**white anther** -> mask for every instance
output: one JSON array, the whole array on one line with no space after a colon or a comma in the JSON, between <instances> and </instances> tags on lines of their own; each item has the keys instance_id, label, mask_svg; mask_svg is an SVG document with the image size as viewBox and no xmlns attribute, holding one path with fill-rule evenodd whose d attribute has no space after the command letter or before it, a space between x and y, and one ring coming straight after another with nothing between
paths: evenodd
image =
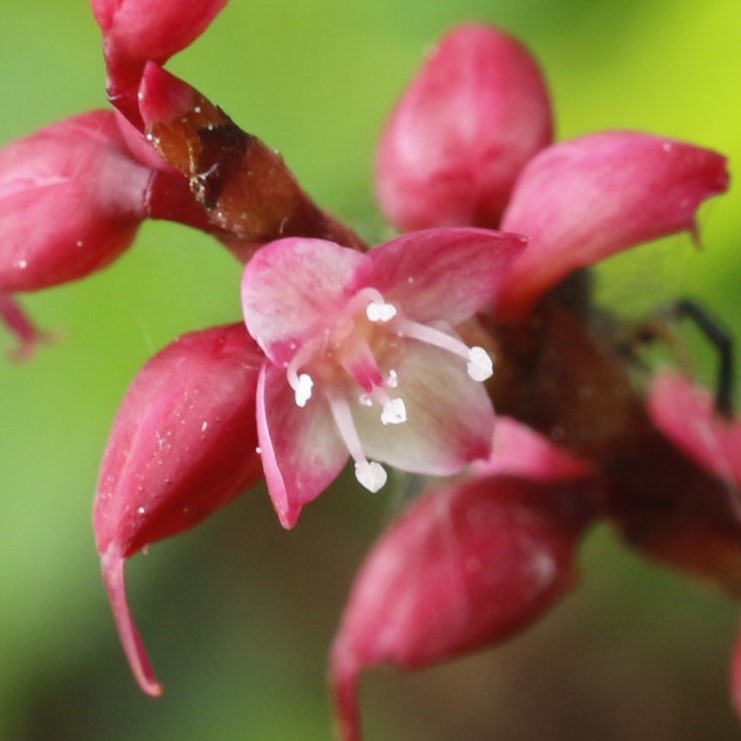
<instances>
[{"instance_id":1,"label":"white anther","mask_svg":"<svg viewBox=\"0 0 741 741\"><path fill-rule=\"evenodd\" d=\"M476 346L469 349L468 356L467 372L472 379L478 381L485 381L493 375L493 363L487 352L481 347Z\"/></svg>"},{"instance_id":2,"label":"white anther","mask_svg":"<svg viewBox=\"0 0 741 741\"><path fill-rule=\"evenodd\" d=\"M389 388L396 388L398 385L398 376L396 371L392 369L389 373L388 377L386 381L386 386Z\"/></svg>"},{"instance_id":3,"label":"white anther","mask_svg":"<svg viewBox=\"0 0 741 741\"><path fill-rule=\"evenodd\" d=\"M389 322L397 313L397 309L393 304L377 302L374 301L369 304L366 309L366 315L369 320L373 322Z\"/></svg>"},{"instance_id":4,"label":"white anther","mask_svg":"<svg viewBox=\"0 0 741 741\"><path fill-rule=\"evenodd\" d=\"M381 489L385 484L387 480L387 475L384 469L378 462L364 460L355 463L355 474L357 479L360 484L373 493Z\"/></svg>"},{"instance_id":5,"label":"white anther","mask_svg":"<svg viewBox=\"0 0 741 741\"><path fill-rule=\"evenodd\" d=\"M389 400L383 404L383 408L381 416L381 421L383 425L394 424L400 424L407 421L407 414L405 405L403 400L399 398Z\"/></svg>"},{"instance_id":6,"label":"white anther","mask_svg":"<svg viewBox=\"0 0 741 741\"><path fill-rule=\"evenodd\" d=\"M312 395L313 381L311 377L307 374L303 373L298 376L296 384L294 388L296 405L303 408Z\"/></svg>"},{"instance_id":7,"label":"white anther","mask_svg":"<svg viewBox=\"0 0 741 741\"><path fill-rule=\"evenodd\" d=\"M358 400L361 405L365 407L373 407L373 399L369 394L365 393L359 396Z\"/></svg>"}]
</instances>

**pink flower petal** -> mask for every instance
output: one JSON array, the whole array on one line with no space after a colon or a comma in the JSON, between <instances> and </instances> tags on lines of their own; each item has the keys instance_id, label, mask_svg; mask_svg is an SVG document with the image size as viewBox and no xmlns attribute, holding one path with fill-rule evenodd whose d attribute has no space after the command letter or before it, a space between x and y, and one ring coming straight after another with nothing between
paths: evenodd
<instances>
[{"instance_id":1,"label":"pink flower petal","mask_svg":"<svg viewBox=\"0 0 741 741\"><path fill-rule=\"evenodd\" d=\"M496 227L517 175L528 160L552 139L551 109L545 82L536 61L518 41L498 30L480 25L466 25L453 30L442 40L402 96L383 132L376 164L376 188L383 212L399 228L410 231L429 227L474 225Z\"/></svg>"},{"instance_id":2,"label":"pink flower petal","mask_svg":"<svg viewBox=\"0 0 741 741\"><path fill-rule=\"evenodd\" d=\"M491 454L487 460L476 463L474 469L479 476L498 474L517 476L535 481L553 481L576 478L594 473L593 465L570 452L553 444L550 440L527 426L510 417L499 416L495 427L493 444Z\"/></svg>"},{"instance_id":3,"label":"pink flower petal","mask_svg":"<svg viewBox=\"0 0 741 741\"><path fill-rule=\"evenodd\" d=\"M655 426L692 460L716 476L726 481L735 488L741 486L741 420L725 418L714 410L714 404L710 393L673 372L664 372L655 376L650 389L647 402L649 415Z\"/></svg>"},{"instance_id":4,"label":"pink flower petal","mask_svg":"<svg viewBox=\"0 0 741 741\"><path fill-rule=\"evenodd\" d=\"M321 334L323 328L337 319L360 282L370 269L371 263L367 256L325 240L290 238L274 242L262 248L247 265L242 281L242 305L247 328L271 360L279 364L290 361L297 348L307 341Z\"/></svg>"},{"instance_id":5,"label":"pink flower petal","mask_svg":"<svg viewBox=\"0 0 741 741\"><path fill-rule=\"evenodd\" d=\"M0 291L9 292L36 290L80 278L109 264L130 245L145 214L145 197L151 172L137 163L128 155L112 112L95 111L74 117L42 129L34 134L11 143L0 151L0 239L2 243L0 262Z\"/></svg>"},{"instance_id":6,"label":"pink flower petal","mask_svg":"<svg viewBox=\"0 0 741 741\"><path fill-rule=\"evenodd\" d=\"M453 326L468 318L492 301L511 263L524 249L526 241L520 236L473 228L427 230L404 235L382 245L369 253L374 266L366 282L379 290L387 301L402 306L406 316L420 322L442 320Z\"/></svg>"},{"instance_id":7,"label":"pink flower petal","mask_svg":"<svg viewBox=\"0 0 741 741\"><path fill-rule=\"evenodd\" d=\"M394 368L398 376L398 387L387 391L392 398L402 398L406 407L407 421L401 424L383 425L380 420L379 406L366 407L353 405L353 414L364 449L369 458L383 462L406 471L436 475L454 474L471 461L488 457L490 451L495 418L485 387L468 376L465 360L438 348L407 339Z\"/></svg>"},{"instance_id":8,"label":"pink flower petal","mask_svg":"<svg viewBox=\"0 0 741 741\"><path fill-rule=\"evenodd\" d=\"M534 158L520 176L502 222L502 229L525 234L529 239L528 247L514 264L496 301L497 314L504 319L522 317L549 290L573 271L593 264L623 249L672 233L687 230L694 234L696 210L704 200L727 189L728 181L724 158L715 152L677 141L635 132L617 131L591 135L549 147Z\"/></svg>"},{"instance_id":9,"label":"pink flower petal","mask_svg":"<svg viewBox=\"0 0 741 741\"><path fill-rule=\"evenodd\" d=\"M570 502L574 492L588 486L585 481L545 484L498 476L448 485L427 494L378 541L356 578L331 654L330 674L340 721L340 737L345 741L358 741L360 734L357 691L360 671L383 662L405 667L423 667L462 653L501 642L526 627L569 591L575 580L574 548L587 521L572 512Z\"/></svg>"},{"instance_id":10,"label":"pink flower petal","mask_svg":"<svg viewBox=\"0 0 741 741\"><path fill-rule=\"evenodd\" d=\"M259 377L257 396L257 416L258 434L264 471L270 497L283 527L292 528L296 523L303 506L321 494L337 477L348 459L348 452L338 435L328 405L320 399L311 399L303 409L297 406L283 370L265 362Z\"/></svg>"}]
</instances>

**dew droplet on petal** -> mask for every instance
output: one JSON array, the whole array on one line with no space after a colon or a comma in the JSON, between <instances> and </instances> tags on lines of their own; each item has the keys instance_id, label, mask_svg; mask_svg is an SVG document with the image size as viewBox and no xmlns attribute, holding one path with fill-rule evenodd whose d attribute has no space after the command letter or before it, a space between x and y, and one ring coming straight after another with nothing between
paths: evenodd
<instances>
[{"instance_id":1,"label":"dew droplet on petal","mask_svg":"<svg viewBox=\"0 0 741 741\"><path fill-rule=\"evenodd\" d=\"M386 472L380 464L374 461L370 461L365 460L355 462L355 475L360 484L373 493L381 489L385 484L387 480L387 476Z\"/></svg>"},{"instance_id":2,"label":"dew droplet on petal","mask_svg":"<svg viewBox=\"0 0 741 741\"><path fill-rule=\"evenodd\" d=\"M493 364L491 359L486 351L481 347L475 346L469 349L467 369L468 374L473 380L481 382L486 380L493 375Z\"/></svg>"}]
</instances>

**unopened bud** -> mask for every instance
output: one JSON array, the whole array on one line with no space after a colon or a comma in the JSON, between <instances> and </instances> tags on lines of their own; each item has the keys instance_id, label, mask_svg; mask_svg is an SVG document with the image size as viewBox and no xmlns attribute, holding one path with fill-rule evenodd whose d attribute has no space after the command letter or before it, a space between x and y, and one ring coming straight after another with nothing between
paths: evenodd
<instances>
[{"instance_id":1,"label":"unopened bud","mask_svg":"<svg viewBox=\"0 0 741 741\"><path fill-rule=\"evenodd\" d=\"M123 646L137 681L144 691L154 696L161 693L125 600L124 560L154 542L189 529L253 485L261 476L260 456L256 453L255 393L258 370L263 356L241 323L185 335L153 357L141 371L129 389L117 415L103 459L94 509L94 527L104 578Z\"/></svg>"},{"instance_id":2,"label":"unopened bud","mask_svg":"<svg viewBox=\"0 0 741 741\"><path fill-rule=\"evenodd\" d=\"M526 162L552 139L551 109L545 81L536 61L518 41L500 31L482 25L467 25L454 30L444 37L402 96L384 130L376 162L376 189L383 212L397 227L409 231L431 227L472 225L491 228L497 226L516 178Z\"/></svg>"}]
</instances>

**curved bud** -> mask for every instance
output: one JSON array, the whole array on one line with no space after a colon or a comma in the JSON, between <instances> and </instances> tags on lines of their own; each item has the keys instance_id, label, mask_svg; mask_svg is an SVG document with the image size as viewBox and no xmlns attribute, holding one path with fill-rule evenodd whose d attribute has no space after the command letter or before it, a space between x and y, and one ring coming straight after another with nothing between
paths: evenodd
<instances>
[{"instance_id":1,"label":"curved bud","mask_svg":"<svg viewBox=\"0 0 741 741\"><path fill-rule=\"evenodd\" d=\"M111 100L135 124L139 123L136 105L136 95L142 71L146 62L150 60L162 64L173 55L188 46L202 34L226 4L228 0L157 0L91 0L92 11L103 33L105 58L109 76L108 89Z\"/></svg>"},{"instance_id":2,"label":"curved bud","mask_svg":"<svg viewBox=\"0 0 741 741\"><path fill-rule=\"evenodd\" d=\"M141 220L145 215L145 199L151 172L138 164L127 154L112 112L92 111L49 126L29 136L11 143L0 151L0 292L30 291L78 279L109 264L131 244Z\"/></svg>"},{"instance_id":3,"label":"curved bud","mask_svg":"<svg viewBox=\"0 0 741 741\"><path fill-rule=\"evenodd\" d=\"M423 667L466 652L500 643L530 624L569 590L575 582L574 550L589 517L574 505L575 494L592 487L590 478L551 483L496 475L448 485L427 494L377 543L356 579L331 655L330 671L343 741L356 741L361 737L357 699L359 675L365 668L385 662L408 668Z\"/></svg>"},{"instance_id":4,"label":"curved bud","mask_svg":"<svg viewBox=\"0 0 741 741\"><path fill-rule=\"evenodd\" d=\"M480 25L467 25L454 30L443 38L398 102L383 133L376 163L376 190L383 211L389 220L404 231L441 226L497 226L516 178L527 161L552 140L552 115L546 84L537 62L518 41L498 30Z\"/></svg>"},{"instance_id":5,"label":"curved bud","mask_svg":"<svg viewBox=\"0 0 741 741\"><path fill-rule=\"evenodd\" d=\"M123 561L153 542L188 529L253 485L261 476L255 421L255 386L262 354L240 323L185 335L153 357L142 369L126 394L115 420L102 463L94 509L94 521L97 549L101 556L104 578L123 645L138 683L147 694L158 695L161 690L153 674L127 606L123 578Z\"/></svg>"},{"instance_id":6,"label":"curved bud","mask_svg":"<svg viewBox=\"0 0 741 741\"><path fill-rule=\"evenodd\" d=\"M725 158L718 153L681 142L637 132L613 131L586 136L549 147L531 161L518 180L502 222L502 229L521 233L530 237L528 246L506 277L504 290L497 298L495 306L498 318L505 320L524 317L544 294L572 272L595 263L629 247L680 231L689 231L696 237L696 212L703 201L726 190L729 182Z\"/></svg>"}]
</instances>

